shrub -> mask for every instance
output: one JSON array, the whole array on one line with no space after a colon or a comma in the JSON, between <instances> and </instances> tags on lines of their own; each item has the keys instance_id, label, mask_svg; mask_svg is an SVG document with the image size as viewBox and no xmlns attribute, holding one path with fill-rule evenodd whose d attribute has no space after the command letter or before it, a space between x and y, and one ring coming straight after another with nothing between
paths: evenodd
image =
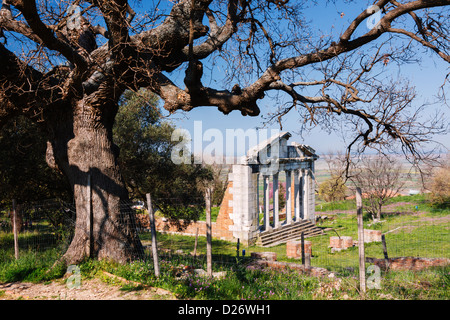
<instances>
[{"instance_id":1,"label":"shrub","mask_svg":"<svg viewBox=\"0 0 450 320\"><path fill-rule=\"evenodd\" d=\"M344 200L346 195L347 189L342 177L337 177L335 176L321 183L319 187L319 195L323 200L328 202L335 201Z\"/></svg>"},{"instance_id":2,"label":"shrub","mask_svg":"<svg viewBox=\"0 0 450 320\"><path fill-rule=\"evenodd\" d=\"M450 207L450 164L447 163L445 166L437 170L432 178L430 199L431 203L435 206L442 207Z\"/></svg>"}]
</instances>

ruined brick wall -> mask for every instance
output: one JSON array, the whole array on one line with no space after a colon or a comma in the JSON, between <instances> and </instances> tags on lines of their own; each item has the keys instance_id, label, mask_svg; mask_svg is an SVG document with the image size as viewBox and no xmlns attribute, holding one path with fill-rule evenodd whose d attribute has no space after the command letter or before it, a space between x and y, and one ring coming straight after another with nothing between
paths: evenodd
<instances>
[{"instance_id":1,"label":"ruined brick wall","mask_svg":"<svg viewBox=\"0 0 450 320\"><path fill-rule=\"evenodd\" d=\"M233 196L231 191L233 186L232 181L229 181L220 209L216 222L212 222L211 226L212 236L214 238L225 240L233 240L233 235L229 228L233 223L229 215L233 213ZM186 228L180 231L176 226L172 224L166 219L157 217L155 220L155 226L157 231L165 233L183 234L184 235L195 236L198 228L198 236L206 236L206 221L199 221L190 223ZM149 218L148 214L139 214L135 217L140 228L150 229ZM181 225L184 221L180 221Z\"/></svg>"},{"instance_id":2,"label":"ruined brick wall","mask_svg":"<svg viewBox=\"0 0 450 320\"><path fill-rule=\"evenodd\" d=\"M185 235L195 236L198 228L198 232L199 236L206 236L206 221L199 221L190 223L187 227L182 230L178 230L177 225L171 224L169 220L159 217L155 217L155 226L157 231L164 233L184 234ZM136 216L137 222L141 228L150 229L149 218L148 214L140 214ZM213 222L211 227L214 233L215 226ZM180 223L182 224L183 222L181 219Z\"/></svg>"},{"instance_id":3,"label":"ruined brick wall","mask_svg":"<svg viewBox=\"0 0 450 320\"><path fill-rule=\"evenodd\" d=\"M422 270L431 267L438 267L443 266L450 265L450 259L446 258L431 258L409 257L399 257L397 258L388 258L388 264L389 270ZM366 262L373 263L382 269L386 269L386 259L366 258Z\"/></svg>"},{"instance_id":4,"label":"ruined brick wall","mask_svg":"<svg viewBox=\"0 0 450 320\"><path fill-rule=\"evenodd\" d=\"M231 218L230 219L230 214L233 214L233 196L232 191L233 185L233 181L228 181L228 185L223 198L218 216L216 220L215 226L215 230L212 231L214 237L221 239L228 240L233 240L233 234L229 227L234 224Z\"/></svg>"}]
</instances>

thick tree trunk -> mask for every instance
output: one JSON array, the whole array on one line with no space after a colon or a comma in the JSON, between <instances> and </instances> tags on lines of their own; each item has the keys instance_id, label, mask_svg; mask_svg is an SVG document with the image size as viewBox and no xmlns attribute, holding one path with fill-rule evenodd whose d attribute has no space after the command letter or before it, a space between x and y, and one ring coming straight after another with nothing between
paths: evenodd
<instances>
[{"instance_id":1,"label":"thick tree trunk","mask_svg":"<svg viewBox=\"0 0 450 320\"><path fill-rule=\"evenodd\" d=\"M123 182L117 161L118 149L112 142L112 132L113 120L118 107L114 104L102 106L102 110L92 107L83 100L75 102L71 111L63 115L59 114L56 120L56 125L51 128L53 132L53 138L47 152L47 162L51 165L56 165L68 178L73 189L76 208L76 223L74 237L64 257L67 264L75 264L87 257L99 259L109 259L120 262L124 262L139 257L142 253L142 246L136 232L134 214L129 208L122 205L124 201L128 200L128 194Z\"/></svg>"}]
</instances>

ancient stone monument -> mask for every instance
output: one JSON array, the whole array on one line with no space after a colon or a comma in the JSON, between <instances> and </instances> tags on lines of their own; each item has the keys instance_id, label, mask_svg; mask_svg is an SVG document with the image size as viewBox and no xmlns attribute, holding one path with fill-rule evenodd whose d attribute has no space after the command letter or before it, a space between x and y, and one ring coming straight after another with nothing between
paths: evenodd
<instances>
[{"instance_id":1,"label":"ancient stone monument","mask_svg":"<svg viewBox=\"0 0 450 320\"><path fill-rule=\"evenodd\" d=\"M319 157L315 154L315 150L306 145L295 143L287 144L291 134L287 132L282 132L272 137L249 150L246 156L242 157L238 164L232 165L232 171L229 175L229 184L221 208L216 225L222 232L222 237L238 239L243 243L250 245L258 241L263 245L273 245L297 238L304 232L306 236L321 233L321 229L315 227L315 190L314 163ZM286 205L282 213L279 204L279 178L281 172L285 174ZM262 203L260 203L259 186L262 180L263 189ZM264 212L261 224L259 218L260 212Z\"/></svg>"}]
</instances>

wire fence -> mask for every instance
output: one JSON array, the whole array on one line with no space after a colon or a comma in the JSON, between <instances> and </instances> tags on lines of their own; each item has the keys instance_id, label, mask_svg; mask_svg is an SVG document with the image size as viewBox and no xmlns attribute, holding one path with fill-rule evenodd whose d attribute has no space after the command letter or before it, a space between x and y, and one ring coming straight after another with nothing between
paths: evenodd
<instances>
[{"instance_id":1,"label":"wire fence","mask_svg":"<svg viewBox=\"0 0 450 320\"><path fill-rule=\"evenodd\" d=\"M37 258L42 253L49 251L57 254L66 250L75 230L75 208L73 204L57 200L48 200L37 203L32 203L18 204L16 207L16 222L14 223L14 215L11 207L5 208L0 208L0 247L1 261L13 259L20 254L25 255L34 254ZM14 225L17 227L17 248L14 247L15 243L14 238Z\"/></svg>"},{"instance_id":2,"label":"wire fence","mask_svg":"<svg viewBox=\"0 0 450 320\"><path fill-rule=\"evenodd\" d=\"M383 219L375 225L369 218L364 222L365 234L365 256L372 259L407 257L424 258L441 258L450 259L450 215L446 214L429 215L424 217L411 210L406 213L392 213L393 219ZM206 261L206 244L205 203L201 198L188 205L183 201L164 199L154 199L154 206L156 220L158 255L163 263L176 264L181 263L205 269ZM57 257L62 255L68 248L74 235L76 216L75 204L58 200L53 200L36 203L16 204L19 258L25 255L33 255L37 258L50 253ZM346 213L323 216L317 222L317 226L323 228L325 234L304 239L310 248L310 266L323 268L333 271L348 273L358 272L358 237L355 214ZM212 261L217 266L232 263L239 259L248 259L252 252L275 252L278 261L302 263L300 257L292 257L289 253L288 244L284 243L273 247L262 247L257 245L247 246L240 243L212 238ZM145 203L122 202L120 211L133 215L135 224L132 228L135 229L144 248L143 260L152 260L151 248L152 244L148 214ZM15 260L13 212L10 208L0 208L0 262ZM182 219L193 215L199 223L194 224L191 220ZM213 216L217 215L218 208L213 208Z\"/></svg>"}]
</instances>

